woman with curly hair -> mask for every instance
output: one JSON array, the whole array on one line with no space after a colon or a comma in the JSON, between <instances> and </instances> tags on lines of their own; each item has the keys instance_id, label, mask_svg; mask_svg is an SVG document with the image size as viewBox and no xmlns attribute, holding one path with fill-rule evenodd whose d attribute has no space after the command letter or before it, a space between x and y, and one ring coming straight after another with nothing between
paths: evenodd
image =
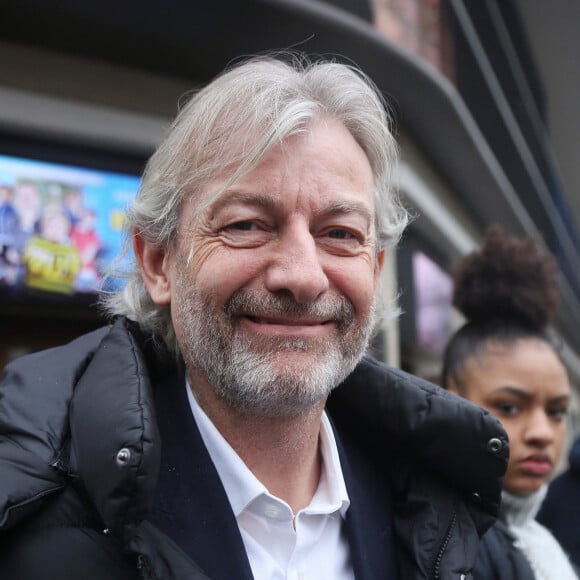
<instances>
[{"instance_id":1,"label":"woman with curly hair","mask_svg":"<svg viewBox=\"0 0 580 580\"><path fill-rule=\"evenodd\" d=\"M516 580L573 579L578 577L563 550L551 534L534 519L546 492L547 483L555 468L563 448L571 391L567 372L548 329L559 303L557 283L558 270L554 257L543 249L531 238L520 239L506 234L497 226L491 226L482 250L464 257L456 273L453 303L468 320L449 341L444 357L442 385L449 390L487 409L501 421L510 438L510 459L504 482L500 520L484 536L474 574L474 579Z\"/></svg>"}]
</instances>

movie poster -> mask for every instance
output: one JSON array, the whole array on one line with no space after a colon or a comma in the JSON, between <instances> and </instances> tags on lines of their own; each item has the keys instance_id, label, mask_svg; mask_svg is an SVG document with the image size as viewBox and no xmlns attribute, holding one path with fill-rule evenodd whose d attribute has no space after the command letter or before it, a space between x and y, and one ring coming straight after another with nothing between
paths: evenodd
<instances>
[{"instance_id":1,"label":"movie poster","mask_svg":"<svg viewBox=\"0 0 580 580\"><path fill-rule=\"evenodd\" d=\"M104 286L108 289L116 288L122 283L120 279L110 275L114 259L120 251L122 242L122 228L126 209L136 195L139 184L138 177L0 155L0 286L63 294L85 293L94 292Z\"/></svg>"}]
</instances>

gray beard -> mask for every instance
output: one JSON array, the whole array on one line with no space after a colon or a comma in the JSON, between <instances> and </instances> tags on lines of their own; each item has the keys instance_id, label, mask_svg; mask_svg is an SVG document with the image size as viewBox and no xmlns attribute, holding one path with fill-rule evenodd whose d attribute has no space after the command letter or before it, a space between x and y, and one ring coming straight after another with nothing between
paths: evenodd
<instances>
[{"instance_id":1,"label":"gray beard","mask_svg":"<svg viewBox=\"0 0 580 580\"><path fill-rule=\"evenodd\" d=\"M343 297L328 298L313 304L300 304L289 298L242 291L235 293L223 308L221 321L215 314L216 310L210 300L202 300L184 278L180 290L180 298L174 313L182 330L179 342L188 373L192 376L200 372L219 399L238 414L267 417L294 417L324 400L352 371L364 354L369 342L374 324L374 307L364 319L357 321L352 304ZM336 321L336 333L332 337L299 339L292 338L249 336L239 331L236 325L237 316L254 314L263 316L279 314L316 317ZM296 362L296 355L285 361L287 353L304 352L304 361Z\"/></svg>"}]
</instances>

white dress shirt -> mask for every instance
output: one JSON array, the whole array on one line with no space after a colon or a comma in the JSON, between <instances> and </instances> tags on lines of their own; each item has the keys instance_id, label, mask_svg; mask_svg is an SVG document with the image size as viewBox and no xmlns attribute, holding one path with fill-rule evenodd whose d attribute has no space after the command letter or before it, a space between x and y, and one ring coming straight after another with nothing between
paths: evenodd
<instances>
[{"instance_id":1,"label":"white dress shirt","mask_svg":"<svg viewBox=\"0 0 580 580\"><path fill-rule=\"evenodd\" d=\"M341 468L335 439L327 415L323 413L319 440L322 462L319 485L309 505L295 514L286 502L270 493L264 485L258 480L224 438L201 408L187 385L187 392L193 415L205 445L220 477L238 524L254 578L258 580L354 580L350 552L343 519L350 504Z\"/></svg>"}]
</instances>

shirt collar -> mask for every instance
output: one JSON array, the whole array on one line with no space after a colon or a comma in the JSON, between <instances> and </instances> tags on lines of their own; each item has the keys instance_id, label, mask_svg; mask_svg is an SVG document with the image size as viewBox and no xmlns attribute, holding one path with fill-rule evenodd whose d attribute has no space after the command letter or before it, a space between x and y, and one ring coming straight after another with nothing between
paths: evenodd
<instances>
[{"instance_id":1,"label":"shirt collar","mask_svg":"<svg viewBox=\"0 0 580 580\"><path fill-rule=\"evenodd\" d=\"M221 434L197 402L188 383L186 382L187 395L195 421L205 445L221 480L236 518L259 496L266 495L272 497L265 486L259 481ZM316 492L307 510L312 513L320 512L337 511L344 517L350 503L342 471L335 437L329 419L324 411L322 415L319 441L322 460L321 478Z\"/></svg>"}]
</instances>

